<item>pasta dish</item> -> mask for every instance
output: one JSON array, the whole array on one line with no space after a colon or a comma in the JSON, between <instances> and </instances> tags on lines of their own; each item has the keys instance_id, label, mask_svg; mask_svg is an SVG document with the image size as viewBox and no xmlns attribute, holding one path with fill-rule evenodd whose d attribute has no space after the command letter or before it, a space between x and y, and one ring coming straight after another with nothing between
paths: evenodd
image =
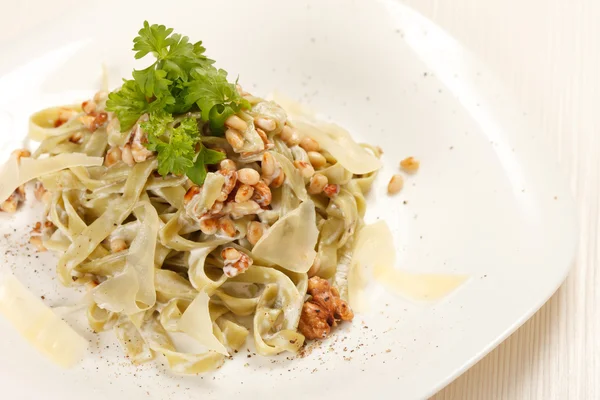
<instances>
[{"instance_id":1,"label":"pasta dish","mask_svg":"<svg viewBox=\"0 0 600 400\"><path fill-rule=\"evenodd\" d=\"M85 288L88 322L95 332L113 329L130 360L139 364L150 360L159 353L165 356L173 372L198 373L218 368L226 357L242 347L250 335L258 353L266 356L286 352L296 353L307 340L326 338L338 324L354 319L348 299L357 281L348 275L366 208L365 197L380 166L380 149L353 141L348 132L335 124L318 121L302 107L280 96L271 101L249 94L205 56L203 46L162 26L146 23L134 40L135 58L153 58L150 67L135 71L115 92L102 91L80 105L60 106L40 111L31 117L29 137L40 144L34 151L16 151L5 167L0 193L3 211L15 211L25 195L24 183L35 180L35 197L44 203L46 219L37 226L31 242L58 254L57 275L63 285ZM195 338L204 350L192 353L181 351L172 338L182 334Z\"/></svg>"}]
</instances>

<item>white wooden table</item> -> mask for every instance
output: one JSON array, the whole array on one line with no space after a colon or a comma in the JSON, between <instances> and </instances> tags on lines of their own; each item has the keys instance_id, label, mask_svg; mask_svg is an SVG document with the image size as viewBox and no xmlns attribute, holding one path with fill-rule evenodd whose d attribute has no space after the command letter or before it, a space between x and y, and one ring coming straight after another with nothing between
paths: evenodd
<instances>
[{"instance_id":1,"label":"white wooden table","mask_svg":"<svg viewBox=\"0 0 600 400\"><path fill-rule=\"evenodd\" d=\"M519 107L525 112L542 134L550 136L554 140L556 157L569 174L571 188L579 206L580 240L576 262L566 282L545 306L529 321L495 350L436 396L435 400L557 399L564 400L600 399L600 288L599 253L600 161L600 23L600 0L405 0L412 6L448 30L483 59L516 93ZM30 28L50 20L67 8L84 4L81 0L24 0L12 6L17 13L0 13L0 41L10 40Z\"/></svg>"}]
</instances>

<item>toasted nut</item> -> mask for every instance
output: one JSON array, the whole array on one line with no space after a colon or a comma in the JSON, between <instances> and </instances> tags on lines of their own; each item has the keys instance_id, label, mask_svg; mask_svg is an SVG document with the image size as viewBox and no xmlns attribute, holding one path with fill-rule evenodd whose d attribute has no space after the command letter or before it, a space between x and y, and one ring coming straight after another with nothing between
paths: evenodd
<instances>
[{"instance_id":1,"label":"toasted nut","mask_svg":"<svg viewBox=\"0 0 600 400\"><path fill-rule=\"evenodd\" d=\"M223 210L225 214L230 214L233 219L238 219L243 217L247 215L256 214L260 212L261 208L258 203L252 200L247 201L242 203L231 202L226 204Z\"/></svg>"},{"instance_id":2,"label":"toasted nut","mask_svg":"<svg viewBox=\"0 0 600 400\"><path fill-rule=\"evenodd\" d=\"M239 274L244 272L252 265L253 261L247 254L243 253L232 247L228 247L222 250L221 255L224 261L224 265L223 269L224 273L227 277L233 277Z\"/></svg>"},{"instance_id":3,"label":"toasted nut","mask_svg":"<svg viewBox=\"0 0 600 400\"><path fill-rule=\"evenodd\" d=\"M31 232L40 234L41 232L42 225L40 221L37 221L35 225Z\"/></svg>"},{"instance_id":4,"label":"toasted nut","mask_svg":"<svg viewBox=\"0 0 600 400\"><path fill-rule=\"evenodd\" d=\"M41 201L43 197L46 192L46 190L43 185L40 181L36 181L34 189L34 195L36 199L36 200Z\"/></svg>"},{"instance_id":5,"label":"toasted nut","mask_svg":"<svg viewBox=\"0 0 600 400\"><path fill-rule=\"evenodd\" d=\"M339 320L346 321L351 321L354 316L353 312L345 301L340 298L338 290L330 285L328 281L317 276L313 276L308 281L308 286L307 293L311 296L310 300L306 301L303 306L298 328L299 332L303 334L307 339L324 339L330 332L331 328L336 326Z\"/></svg>"},{"instance_id":6,"label":"toasted nut","mask_svg":"<svg viewBox=\"0 0 600 400\"><path fill-rule=\"evenodd\" d=\"M123 147L121 157L122 159L127 165L132 166L136 163L132 154L131 145L127 144Z\"/></svg>"},{"instance_id":7,"label":"toasted nut","mask_svg":"<svg viewBox=\"0 0 600 400\"><path fill-rule=\"evenodd\" d=\"M25 200L26 195L24 186L21 185L10 195L8 199L3 202L0 206L0 210L5 212L14 213L17 209L21 201Z\"/></svg>"},{"instance_id":8,"label":"toasted nut","mask_svg":"<svg viewBox=\"0 0 600 400\"><path fill-rule=\"evenodd\" d=\"M31 155L30 151L26 149L16 149L18 150L14 150L11 154L15 156L18 164L19 163L20 165L20 159L24 157L30 157Z\"/></svg>"},{"instance_id":9,"label":"toasted nut","mask_svg":"<svg viewBox=\"0 0 600 400\"><path fill-rule=\"evenodd\" d=\"M75 132L70 136L69 141L73 143L77 144L81 143L83 139L83 135L82 132Z\"/></svg>"},{"instance_id":10,"label":"toasted nut","mask_svg":"<svg viewBox=\"0 0 600 400\"><path fill-rule=\"evenodd\" d=\"M281 133L280 134L281 139L285 142L287 142L291 137L294 133L293 129L288 125L286 123L282 129Z\"/></svg>"},{"instance_id":11,"label":"toasted nut","mask_svg":"<svg viewBox=\"0 0 600 400\"><path fill-rule=\"evenodd\" d=\"M401 175L397 174L393 175L388 184L388 193L392 195L397 193L400 192L403 187L404 183L403 177Z\"/></svg>"},{"instance_id":12,"label":"toasted nut","mask_svg":"<svg viewBox=\"0 0 600 400\"><path fill-rule=\"evenodd\" d=\"M318 142L313 139L309 137L305 136L300 140L299 144L305 151L309 152L313 151L316 152L320 150L320 146Z\"/></svg>"},{"instance_id":13,"label":"toasted nut","mask_svg":"<svg viewBox=\"0 0 600 400\"><path fill-rule=\"evenodd\" d=\"M122 159L122 153L120 148L116 147L111 147L107 152L106 157L105 155L104 165L109 167L115 164Z\"/></svg>"},{"instance_id":14,"label":"toasted nut","mask_svg":"<svg viewBox=\"0 0 600 400\"><path fill-rule=\"evenodd\" d=\"M224 185L221 190L221 193L217 200L222 202L226 201L230 194L236 186L237 180L237 171L232 171L220 170L216 172L222 175L225 179Z\"/></svg>"},{"instance_id":15,"label":"toasted nut","mask_svg":"<svg viewBox=\"0 0 600 400\"><path fill-rule=\"evenodd\" d=\"M407 172L412 173L416 172L419 168L420 164L420 162L412 157L408 157L400 162L400 166L403 170Z\"/></svg>"},{"instance_id":16,"label":"toasted nut","mask_svg":"<svg viewBox=\"0 0 600 400\"><path fill-rule=\"evenodd\" d=\"M340 186L336 184L328 184L324 187L323 191L328 197L332 197L336 196L339 192L340 190Z\"/></svg>"},{"instance_id":17,"label":"toasted nut","mask_svg":"<svg viewBox=\"0 0 600 400\"><path fill-rule=\"evenodd\" d=\"M17 208L18 208L19 202L18 198L14 197L11 195L9 198L0 205L0 210L5 212L12 213L16 212Z\"/></svg>"},{"instance_id":18,"label":"toasted nut","mask_svg":"<svg viewBox=\"0 0 600 400\"><path fill-rule=\"evenodd\" d=\"M229 217L222 217L218 220L219 226L219 232L223 235L231 238L235 236L237 232L237 231L233 222Z\"/></svg>"},{"instance_id":19,"label":"toasted nut","mask_svg":"<svg viewBox=\"0 0 600 400\"><path fill-rule=\"evenodd\" d=\"M235 201L238 203L242 203L251 199L254 193L254 188L251 186L246 184L242 184L238 189L235 196Z\"/></svg>"},{"instance_id":20,"label":"toasted nut","mask_svg":"<svg viewBox=\"0 0 600 400\"><path fill-rule=\"evenodd\" d=\"M224 260L231 261L236 261L240 258L241 254L238 250L232 247L227 247L221 251L221 255Z\"/></svg>"},{"instance_id":21,"label":"toasted nut","mask_svg":"<svg viewBox=\"0 0 600 400\"><path fill-rule=\"evenodd\" d=\"M236 171L237 169L237 167L234 161L230 159L225 159L221 161L219 165L220 169L226 171Z\"/></svg>"},{"instance_id":22,"label":"toasted nut","mask_svg":"<svg viewBox=\"0 0 600 400\"><path fill-rule=\"evenodd\" d=\"M37 251L42 252L46 251L47 250L43 244L43 242L41 236L31 236L29 242L37 248Z\"/></svg>"},{"instance_id":23,"label":"toasted nut","mask_svg":"<svg viewBox=\"0 0 600 400\"><path fill-rule=\"evenodd\" d=\"M204 218L200 220L199 224L200 230L204 233L208 235L212 235L217 233L218 230L220 225L218 217L214 217L210 218Z\"/></svg>"},{"instance_id":24,"label":"toasted nut","mask_svg":"<svg viewBox=\"0 0 600 400\"><path fill-rule=\"evenodd\" d=\"M184 205L186 205L191 201L193 197L201 192L201 187L197 186L198 185L194 185L189 188L184 196Z\"/></svg>"},{"instance_id":25,"label":"toasted nut","mask_svg":"<svg viewBox=\"0 0 600 400\"><path fill-rule=\"evenodd\" d=\"M256 170L249 168L242 168L244 169L240 169L237 173L237 178L241 183L252 186L258 183L260 179L260 175Z\"/></svg>"},{"instance_id":26,"label":"toasted nut","mask_svg":"<svg viewBox=\"0 0 600 400\"><path fill-rule=\"evenodd\" d=\"M234 151L239 152L242 147L243 147L244 143L244 139L241 133L238 131L230 128L226 130L225 135L227 141L232 147Z\"/></svg>"},{"instance_id":27,"label":"toasted nut","mask_svg":"<svg viewBox=\"0 0 600 400\"><path fill-rule=\"evenodd\" d=\"M255 245L260 239L263 235L265 230L265 226L261 222L255 221L250 221L247 228L247 232L246 236L251 245Z\"/></svg>"},{"instance_id":28,"label":"toasted nut","mask_svg":"<svg viewBox=\"0 0 600 400\"><path fill-rule=\"evenodd\" d=\"M315 172L314 168L313 167L310 163L303 161L299 160L295 160L297 161L294 161L294 166L298 169L299 169L301 173L304 178L309 178L313 176Z\"/></svg>"},{"instance_id":29,"label":"toasted nut","mask_svg":"<svg viewBox=\"0 0 600 400\"><path fill-rule=\"evenodd\" d=\"M108 97L108 92L106 91L100 90L102 91L99 91L94 95L93 100L96 104L106 101Z\"/></svg>"},{"instance_id":30,"label":"toasted nut","mask_svg":"<svg viewBox=\"0 0 600 400\"><path fill-rule=\"evenodd\" d=\"M136 163L137 162L142 162L144 161L153 154L152 152L147 149L144 145L140 143L134 142L131 146L131 150L132 156Z\"/></svg>"},{"instance_id":31,"label":"toasted nut","mask_svg":"<svg viewBox=\"0 0 600 400\"><path fill-rule=\"evenodd\" d=\"M256 130L258 134L261 138L265 147L266 147L272 144L271 143L268 138L268 137L264 131L262 129L258 128Z\"/></svg>"},{"instance_id":32,"label":"toasted nut","mask_svg":"<svg viewBox=\"0 0 600 400\"><path fill-rule=\"evenodd\" d=\"M285 179L285 174L282 168L280 167L279 167L276 172L273 179L269 185L273 188L279 188L284 183Z\"/></svg>"},{"instance_id":33,"label":"toasted nut","mask_svg":"<svg viewBox=\"0 0 600 400\"><path fill-rule=\"evenodd\" d=\"M264 207L268 206L272 200L272 194L270 189L268 185L263 181L259 181L254 187L254 193L252 199L261 206Z\"/></svg>"},{"instance_id":34,"label":"toasted nut","mask_svg":"<svg viewBox=\"0 0 600 400\"><path fill-rule=\"evenodd\" d=\"M322 192L328 183L328 179L326 176L316 172L310 180L310 182L308 186L308 193L313 194L318 194Z\"/></svg>"},{"instance_id":35,"label":"toasted nut","mask_svg":"<svg viewBox=\"0 0 600 400\"><path fill-rule=\"evenodd\" d=\"M295 146L293 145L298 145L300 141L300 139L298 135L292 128L287 125L282 129L281 135L281 139L290 147Z\"/></svg>"},{"instance_id":36,"label":"toasted nut","mask_svg":"<svg viewBox=\"0 0 600 400\"><path fill-rule=\"evenodd\" d=\"M92 124L92 128L90 130L93 132L103 125L107 122L108 117L107 113L103 112L97 114Z\"/></svg>"},{"instance_id":37,"label":"toasted nut","mask_svg":"<svg viewBox=\"0 0 600 400\"><path fill-rule=\"evenodd\" d=\"M310 162L314 168L318 169L324 167L327 163L327 161L325 157L320 153L316 151L310 151L307 153Z\"/></svg>"},{"instance_id":38,"label":"toasted nut","mask_svg":"<svg viewBox=\"0 0 600 400\"><path fill-rule=\"evenodd\" d=\"M243 120L236 115L232 115L225 120L225 125L230 128L232 128L238 131L243 132L248 128L248 124Z\"/></svg>"},{"instance_id":39,"label":"toasted nut","mask_svg":"<svg viewBox=\"0 0 600 400\"><path fill-rule=\"evenodd\" d=\"M96 109L96 103L93 101L84 101L81 105L82 108L85 113L89 115L89 114L93 113Z\"/></svg>"},{"instance_id":40,"label":"toasted nut","mask_svg":"<svg viewBox=\"0 0 600 400\"><path fill-rule=\"evenodd\" d=\"M58 127L62 125L78 114L79 113L75 110L70 108L63 107L59 109L57 119L54 123L54 127Z\"/></svg>"},{"instance_id":41,"label":"toasted nut","mask_svg":"<svg viewBox=\"0 0 600 400\"><path fill-rule=\"evenodd\" d=\"M110 241L110 248L113 253L117 253L127 249L128 246L126 241L125 240L120 238L117 238Z\"/></svg>"},{"instance_id":42,"label":"toasted nut","mask_svg":"<svg viewBox=\"0 0 600 400\"><path fill-rule=\"evenodd\" d=\"M215 201L215 202L212 206L208 211L208 214L211 215L219 215L221 212L224 206L224 203L219 201Z\"/></svg>"},{"instance_id":43,"label":"toasted nut","mask_svg":"<svg viewBox=\"0 0 600 400\"><path fill-rule=\"evenodd\" d=\"M115 117L113 117L108 123L106 129L106 131L109 137L116 134L117 136L120 132L120 125L119 120Z\"/></svg>"},{"instance_id":44,"label":"toasted nut","mask_svg":"<svg viewBox=\"0 0 600 400\"><path fill-rule=\"evenodd\" d=\"M268 178L272 177L275 172L276 162L273 156L269 152L265 152L262 156L261 169L263 178Z\"/></svg>"},{"instance_id":45,"label":"toasted nut","mask_svg":"<svg viewBox=\"0 0 600 400\"><path fill-rule=\"evenodd\" d=\"M270 132L276 129L276 123L273 119L265 117L256 117L254 120L255 126L265 131Z\"/></svg>"},{"instance_id":46,"label":"toasted nut","mask_svg":"<svg viewBox=\"0 0 600 400\"><path fill-rule=\"evenodd\" d=\"M318 274L321 265L321 261L318 255L315 258L311 267L307 272L308 277L310 278Z\"/></svg>"}]
</instances>

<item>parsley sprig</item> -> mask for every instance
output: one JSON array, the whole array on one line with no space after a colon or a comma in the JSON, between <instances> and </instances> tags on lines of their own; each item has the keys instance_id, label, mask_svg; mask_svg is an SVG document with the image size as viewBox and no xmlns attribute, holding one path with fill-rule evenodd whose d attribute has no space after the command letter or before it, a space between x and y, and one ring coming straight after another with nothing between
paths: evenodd
<instances>
[{"instance_id":1,"label":"parsley sprig","mask_svg":"<svg viewBox=\"0 0 600 400\"><path fill-rule=\"evenodd\" d=\"M146 146L149 150L157 152L158 171L162 176L171 173L179 175L185 174L195 183L201 185L204 181L206 174L206 165L217 163L224 158L223 154L206 148L202 145L200 132L197 119L192 117L175 117L189 112L199 112L202 122L210 124L211 130L216 133L222 132L225 120L242 109L251 107L249 102L240 96L234 84L228 81L226 71L213 67L214 61L204 55L205 49L201 42L191 43L188 37L173 32L173 28L167 28L163 25L151 25L146 21L134 41L135 58L140 59L150 54L156 60L145 69L132 71L133 79L126 79L120 89L110 93L107 102L107 110L115 113L119 121L122 132L131 129L142 115L149 114L149 120L141 124L142 129L148 134L148 141Z\"/></svg>"}]
</instances>

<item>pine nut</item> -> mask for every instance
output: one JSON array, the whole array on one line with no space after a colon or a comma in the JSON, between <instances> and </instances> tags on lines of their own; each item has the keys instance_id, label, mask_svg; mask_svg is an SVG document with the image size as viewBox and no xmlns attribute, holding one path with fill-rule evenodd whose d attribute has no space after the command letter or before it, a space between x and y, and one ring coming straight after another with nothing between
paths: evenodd
<instances>
[{"instance_id":1,"label":"pine nut","mask_svg":"<svg viewBox=\"0 0 600 400\"><path fill-rule=\"evenodd\" d=\"M285 142L287 142L290 138L294 132L292 128L288 125L286 123L282 129L281 133L280 134L281 139Z\"/></svg>"},{"instance_id":2,"label":"pine nut","mask_svg":"<svg viewBox=\"0 0 600 400\"><path fill-rule=\"evenodd\" d=\"M251 186L246 184L242 184L238 189L235 196L235 202L240 203L242 203L251 199L254 193L254 188Z\"/></svg>"},{"instance_id":3,"label":"pine nut","mask_svg":"<svg viewBox=\"0 0 600 400\"><path fill-rule=\"evenodd\" d=\"M224 235L231 238L235 236L237 231L233 222L229 217L222 217L218 220L219 228L219 232Z\"/></svg>"},{"instance_id":4,"label":"pine nut","mask_svg":"<svg viewBox=\"0 0 600 400\"><path fill-rule=\"evenodd\" d=\"M243 132L248 128L248 124L243 120L236 115L232 115L225 120L225 125L230 128Z\"/></svg>"},{"instance_id":5,"label":"pine nut","mask_svg":"<svg viewBox=\"0 0 600 400\"><path fill-rule=\"evenodd\" d=\"M324 167L327 163L327 161L325 157L320 153L316 151L310 151L307 153L310 162L314 168L320 168Z\"/></svg>"},{"instance_id":6,"label":"pine nut","mask_svg":"<svg viewBox=\"0 0 600 400\"><path fill-rule=\"evenodd\" d=\"M327 184L328 184L328 179L326 176L316 172L310 180L310 182L308 188L308 193L313 194L318 194L322 192Z\"/></svg>"},{"instance_id":7,"label":"pine nut","mask_svg":"<svg viewBox=\"0 0 600 400\"><path fill-rule=\"evenodd\" d=\"M263 235L265 230L265 228L263 224L257 221L252 221L248 224L247 231L247 238L249 242L253 245L255 245L260 239Z\"/></svg>"},{"instance_id":8,"label":"pine nut","mask_svg":"<svg viewBox=\"0 0 600 400\"><path fill-rule=\"evenodd\" d=\"M293 145L298 145L300 141L300 139L298 135L292 128L287 125L285 125L281 133L281 139L290 147L295 146Z\"/></svg>"},{"instance_id":9,"label":"pine nut","mask_svg":"<svg viewBox=\"0 0 600 400\"><path fill-rule=\"evenodd\" d=\"M111 147L107 152L106 157L105 155L104 165L107 166L111 166L115 164L122 159L122 153L120 148L116 147Z\"/></svg>"},{"instance_id":10,"label":"pine nut","mask_svg":"<svg viewBox=\"0 0 600 400\"><path fill-rule=\"evenodd\" d=\"M78 144L83 140L83 134L80 132L75 132L70 136L69 141L73 143Z\"/></svg>"},{"instance_id":11,"label":"pine nut","mask_svg":"<svg viewBox=\"0 0 600 400\"><path fill-rule=\"evenodd\" d=\"M96 104L106 101L108 97L108 92L104 91L99 91L94 95L93 100Z\"/></svg>"},{"instance_id":12,"label":"pine nut","mask_svg":"<svg viewBox=\"0 0 600 400\"><path fill-rule=\"evenodd\" d=\"M262 129L258 128L256 130L258 134L261 138L265 147L271 144L266 134Z\"/></svg>"},{"instance_id":13,"label":"pine nut","mask_svg":"<svg viewBox=\"0 0 600 400\"><path fill-rule=\"evenodd\" d=\"M227 247L221 251L221 255L224 260L232 261L236 261L240 259L241 255L241 253L236 249L232 247Z\"/></svg>"},{"instance_id":14,"label":"pine nut","mask_svg":"<svg viewBox=\"0 0 600 400\"><path fill-rule=\"evenodd\" d=\"M256 117L254 120L255 126L264 130L265 131L270 132L275 130L276 128L276 123L273 119L265 117Z\"/></svg>"},{"instance_id":15,"label":"pine nut","mask_svg":"<svg viewBox=\"0 0 600 400\"><path fill-rule=\"evenodd\" d=\"M400 167L405 171L409 173L413 173L417 171L418 170L420 166L420 162L413 157L408 157L400 162Z\"/></svg>"},{"instance_id":16,"label":"pine nut","mask_svg":"<svg viewBox=\"0 0 600 400\"><path fill-rule=\"evenodd\" d=\"M237 171L230 171L220 170L216 172L223 176L224 176L225 180L224 184L221 190L221 193L217 199L219 201L223 202L227 200L230 194L236 186L237 180Z\"/></svg>"},{"instance_id":17,"label":"pine nut","mask_svg":"<svg viewBox=\"0 0 600 400\"><path fill-rule=\"evenodd\" d=\"M340 186L336 184L328 184L324 187L323 191L328 197L332 197L336 196L339 192L340 190Z\"/></svg>"},{"instance_id":18,"label":"pine nut","mask_svg":"<svg viewBox=\"0 0 600 400\"><path fill-rule=\"evenodd\" d=\"M262 154L262 161L261 166L262 176L266 178L268 178L272 177L275 172L276 162L274 158L270 153L266 152Z\"/></svg>"},{"instance_id":19,"label":"pine nut","mask_svg":"<svg viewBox=\"0 0 600 400\"><path fill-rule=\"evenodd\" d=\"M219 219L217 218L203 218L202 220L201 218L199 225L200 229L204 234L211 235L217 233L219 226Z\"/></svg>"},{"instance_id":20,"label":"pine nut","mask_svg":"<svg viewBox=\"0 0 600 400\"><path fill-rule=\"evenodd\" d=\"M31 236L29 242L36 247L38 252L42 252L47 250L43 244L43 242L41 236Z\"/></svg>"},{"instance_id":21,"label":"pine nut","mask_svg":"<svg viewBox=\"0 0 600 400\"><path fill-rule=\"evenodd\" d=\"M201 192L201 187L197 186L198 185L194 185L189 188L184 196L184 205L186 205L191 201L193 197Z\"/></svg>"},{"instance_id":22,"label":"pine nut","mask_svg":"<svg viewBox=\"0 0 600 400\"><path fill-rule=\"evenodd\" d=\"M391 195L396 194L402 190L404 183L403 177L401 175L397 174L398 175L393 175L388 184L388 193Z\"/></svg>"},{"instance_id":23,"label":"pine nut","mask_svg":"<svg viewBox=\"0 0 600 400\"><path fill-rule=\"evenodd\" d=\"M134 142L131 146L131 152L135 162L142 162L152 155L152 152L147 149L143 144Z\"/></svg>"},{"instance_id":24,"label":"pine nut","mask_svg":"<svg viewBox=\"0 0 600 400\"><path fill-rule=\"evenodd\" d=\"M132 166L135 164L135 161L132 154L131 147L129 144L125 144L127 145L123 146L121 157L122 159L127 165Z\"/></svg>"},{"instance_id":25,"label":"pine nut","mask_svg":"<svg viewBox=\"0 0 600 400\"><path fill-rule=\"evenodd\" d=\"M92 101L84 101L81 105L83 111L88 115L92 113L96 110L96 105L95 101L91 100Z\"/></svg>"},{"instance_id":26,"label":"pine nut","mask_svg":"<svg viewBox=\"0 0 600 400\"><path fill-rule=\"evenodd\" d=\"M110 244L110 248L113 253L118 253L128 248L127 244L125 240L120 238L115 239L111 240Z\"/></svg>"},{"instance_id":27,"label":"pine nut","mask_svg":"<svg viewBox=\"0 0 600 400\"><path fill-rule=\"evenodd\" d=\"M230 171L236 171L237 169L237 167L234 161L230 159L225 159L221 161L219 165L221 170Z\"/></svg>"},{"instance_id":28,"label":"pine nut","mask_svg":"<svg viewBox=\"0 0 600 400\"><path fill-rule=\"evenodd\" d=\"M315 172L314 168L313 167L310 163L303 161L299 160L295 160L297 161L294 161L294 166L298 169L299 169L301 173L304 178L309 178L313 176Z\"/></svg>"},{"instance_id":29,"label":"pine nut","mask_svg":"<svg viewBox=\"0 0 600 400\"><path fill-rule=\"evenodd\" d=\"M18 164L20 164L20 159L24 157L30 157L31 155L30 151L26 149L16 149L18 150L14 150L11 154L15 156L16 159Z\"/></svg>"},{"instance_id":30,"label":"pine nut","mask_svg":"<svg viewBox=\"0 0 600 400\"><path fill-rule=\"evenodd\" d=\"M240 182L244 184L252 186L257 184L258 183L260 179L260 175L256 170L249 168L244 168L240 170L239 170L237 174L237 177Z\"/></svg>"},{"instance_id":31,"label":"pine nut","mask_svg":"<svg viewBox=\"0 0 600 400\"><path fill-rule=\"evenodd\" d=\"M257 203L261 206L264 207L268 206L272 200L272 194L270 189L264 181L259 181L254 187L254 192L252 198Z\"/></svg>"},{"instance_id":32,"label":"pine nut","mask_svg":"<svg viewBox=\"0 0 600 400\"><path fill-rule=\"evenodd\" d=\"M278 188L281 187L285 180L285 174L282 168L280 166L275 174L275 178L271 181L270 186L274 188Z\"/></svg>"},{"instance_id":33,"label":"pine nut","mask_svg":"<svg viewBox=\"0 0 600 400\"><path fill-rule=\"evenodd\" d=\"M40 181L36 181L34 191L34 195L36 199L36 200L40 201L42 200L45 193L47 192L43 185Z\"/></svg>"},{"instance_id":34,"label":"pine nut","mask_svg":"<svg viewBox=\"0 0 600 400\"><path fill-rule=\"evenodd\" d=\"M318 142L311 138L307 136L301 139L299 144L305 151L309 152L313 151L315 152L320 150L320 146Z\"/></svg>"},{"instance_id":35,"label":"pine nut","mask_svg":"<svg viewBox=\"0 0 600 400\"><path fill-rule=\"evenodd\" d=\"M227 129L225 133L225 136L228 143L232 146L233 150L237 152L241 149L244 144L244 139L240 132L236 130L232 129Z\"/></svg>"}]
</instances>

